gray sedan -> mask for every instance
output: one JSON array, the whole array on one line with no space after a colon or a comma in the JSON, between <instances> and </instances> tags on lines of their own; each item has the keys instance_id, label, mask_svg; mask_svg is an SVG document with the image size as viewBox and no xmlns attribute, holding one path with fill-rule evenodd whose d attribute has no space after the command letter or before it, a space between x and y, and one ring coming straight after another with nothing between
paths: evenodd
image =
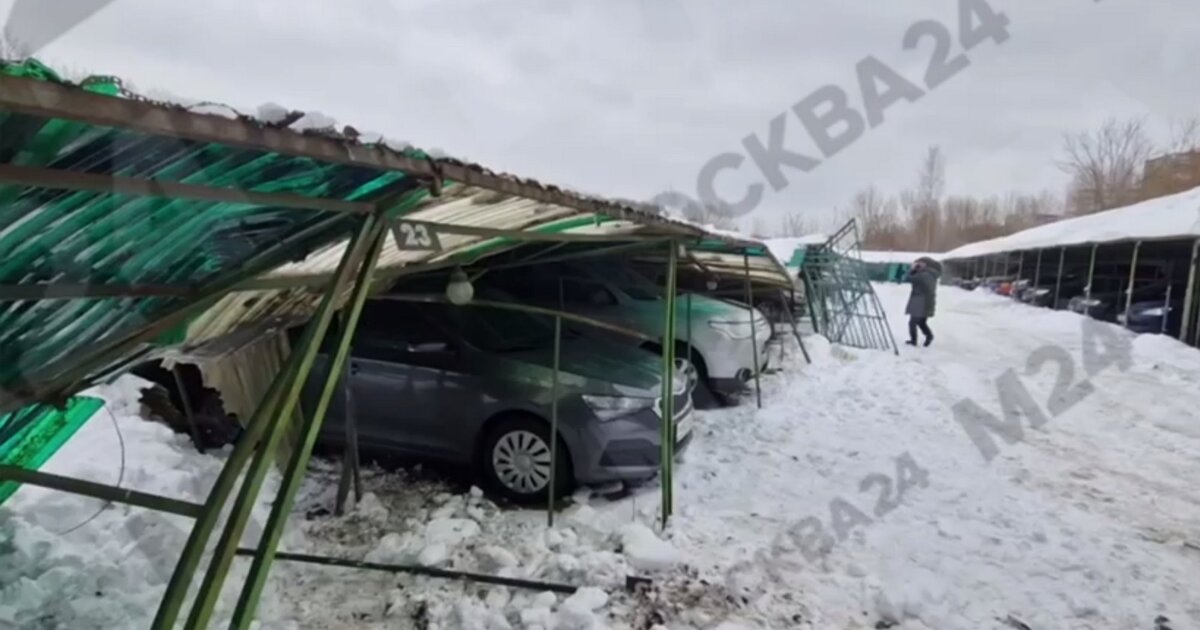
<instances>
[{"instance_id":1,"label":"gray sedan","mask_svg":"<svg viewBox=\"0 0 1200 630\"><path fill-rule=\"evenodd\" d=\"M406 456L477 466L487 488L518 503L544 500L551 480L550 432L553 362L553 327L548 318L489 307L405 302L382 299L367 302L353 343L350 361L351 400L361 447ZM576 484L642 481L656 474L660 461L660 431L661 357L639 349L565 334L560 356L557 492L564 495ZM677 451L689 442L692 420L691 389L695 384L694 370L682 359L677 365L674 394ZM341 384L322 428L321 442L336 447L344 443L345 391ZM326 368L326 354L321 354L303 394L305 412L313 409Z\"/></svg>"}]
</instances>

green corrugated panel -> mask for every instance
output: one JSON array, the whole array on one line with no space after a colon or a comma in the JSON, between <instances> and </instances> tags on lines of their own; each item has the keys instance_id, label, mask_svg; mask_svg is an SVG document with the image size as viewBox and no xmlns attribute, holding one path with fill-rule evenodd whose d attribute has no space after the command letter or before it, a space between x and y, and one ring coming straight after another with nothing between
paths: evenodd
<instances>
[{"instance_id":1,"label":"green corrugated panel","mask_svg":"<svg viewBox=\"0 0 1200 630\"><path fill-rule=\"evenodd\" d=\"M194 290L222 277L238 276L247 258L267 253L279 264L298 259L347 234L357 217L237 203L154 198L0 185L0 284L68 283L137 285L150 283ZM275 192L332 199L372 202L395 192L420 190L420 183L402 174L242 148L184 140L71 121L0 112L0 163L102 175L113 175L271 193ZM0 389L15 389L52 380L68 369L71 361L106 342L134 332L185 303L180 297L0 301ZM61 83L61 77L35 59L19 63L0 62L0 74ZM82 89L123 99L119 79L97 76L82 83ZM336 217L327 228L301 241L287 242L290 236ZM160 335L158 344L181 342L186 323Z\"/></svg>"},{"instance_id":2,"label":"green corrugated panel","mask_svg":"<svg viewBox=\"0 0 1200 630\"><path fill-rule=\"evenodd\" d=\"M807 255L808 247L806 246L800 246L795 249L791 258L787 263L787 267L794 267L798 268L803 266Z\"/></svg>"},{"instance_id":3,"label":"green corrugated panel","mask_svg":"<svg viewBox=\"0 0 1200 630\"><path fill-rule=\"evenodd\" d=\"M28 470L38 470L104 403L98 398L84 397L70 398L65 411L43 405L33 405L0 417L0 465L16 466ZM0 483L0 506L20 487L15 482Z\"/></svg>"}]
</instances>

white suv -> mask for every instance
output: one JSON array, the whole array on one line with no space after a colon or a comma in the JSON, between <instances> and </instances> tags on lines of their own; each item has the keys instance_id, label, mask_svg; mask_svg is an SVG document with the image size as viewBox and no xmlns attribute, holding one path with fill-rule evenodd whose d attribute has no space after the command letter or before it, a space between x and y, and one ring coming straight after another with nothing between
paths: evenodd
<instances>
[{"instance_id":1,"label":"white suv","mask_svg":"<svg viewBox=\"0 0 1200 630\"><path fill-rule=\"evenodd\" d=\"M619 261L597 260L541 265L490 272L483 277L483 284L493 283L520 299L544 306L556 307L560 281L564 310L620 325L660 340L664 334L666 305L661 288ZM742 392L755 374L753 337L758 343L758 369L765 369L767 361L766 345L773 331L768 320L757 308L753 310L754 330L752 334L750 310L745 304L692 294L690 327L692 355L686 353L689 331L686 293L676 299L677 313L675 336L676 356L689 358L699 373L700 381L696 389L699 404L703 407L712 394L723 401ZM637 341L628 337L593 328L579 331L587 335L608 336L626 343Z\"/></svg>"}]
</instances>

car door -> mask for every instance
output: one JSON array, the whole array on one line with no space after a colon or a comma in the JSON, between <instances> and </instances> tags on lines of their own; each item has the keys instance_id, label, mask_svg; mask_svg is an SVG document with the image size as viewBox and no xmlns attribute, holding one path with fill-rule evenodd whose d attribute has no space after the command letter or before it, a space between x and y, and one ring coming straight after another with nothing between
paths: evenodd
<instances>
[{"instance_id":1,"label":"car door","mask_svg":"<svg viewBox=\"0 0 1200 630\"><path fill-rule=\"evenodd\" d=\"M443 459L456 459L462 450L454 424L461 415L470 387L461 365L461 346L430 319L428 311L433 306L400 302L378 301L365 310L355 340L350 367L354 412L358 420L361 439L405 454Z\"/></svg>"}]
</instances>

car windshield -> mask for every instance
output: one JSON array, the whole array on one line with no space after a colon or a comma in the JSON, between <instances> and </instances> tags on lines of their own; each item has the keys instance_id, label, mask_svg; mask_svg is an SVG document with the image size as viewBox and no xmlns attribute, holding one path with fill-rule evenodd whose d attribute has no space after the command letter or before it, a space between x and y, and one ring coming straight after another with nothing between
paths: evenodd
<instances>
[{"instance_id":1,"label":"car windshield","mask_svg":"<svg viewBox=\"0 0 1200 630\"><path fill-rule=\"evenodd\" d=\"M486 352L511 352L548 347L554 344L554 328L550 318L513 310L487 307L465 307L454 309L452 316L464 338L473 345ZM564 327L564 337L570 336Z\"/></svg>"},{"instance_id":2,"label":"car windshield","mask_svg":"<svg viewBox=\"0 0 1200 630\"><path fill-rule=\"evenodd\" d=\"M622 264L613 262L597 262L588 265L587 267L594 277L602 278L618 288L632 299L640 301L651 301L661 299L662 295L658 287L648 279L633 269Z\"/></svg>"}]
</instances>

